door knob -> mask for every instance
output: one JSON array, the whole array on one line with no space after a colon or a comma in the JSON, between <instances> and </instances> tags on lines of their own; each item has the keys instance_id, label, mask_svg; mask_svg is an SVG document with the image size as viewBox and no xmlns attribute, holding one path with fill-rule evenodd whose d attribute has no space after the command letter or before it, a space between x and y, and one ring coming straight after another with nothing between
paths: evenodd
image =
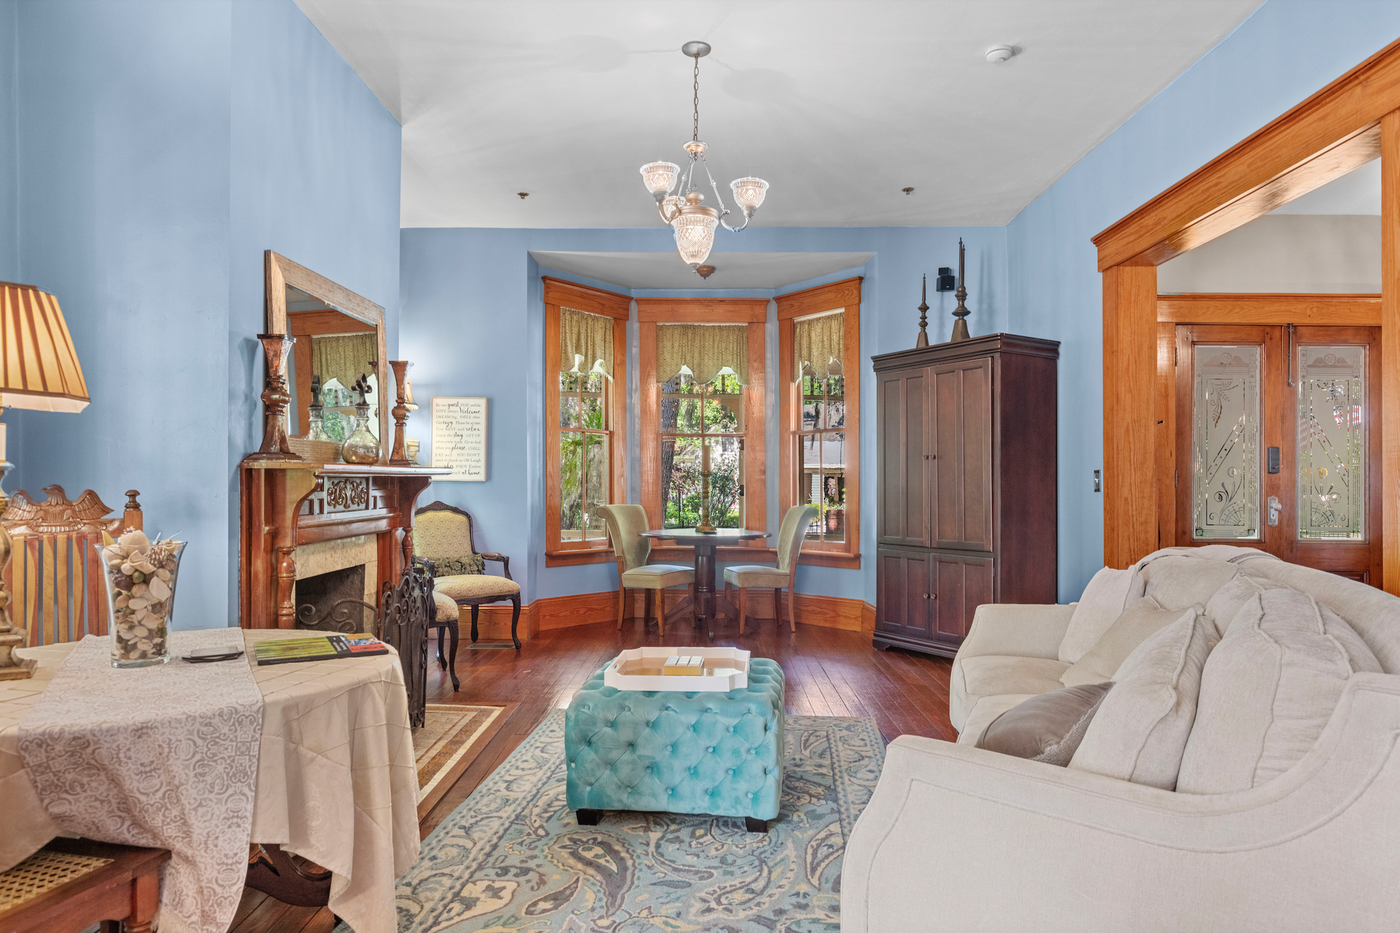
<instances>
[{"instance_id":1,"label":"door knob","mask_svg":"<svg viewBox=\"0 0 1400 933\"><path fill-rule=\"evenodd\" d=\"M1268 522L1269 526L1277 526L1279 517L1282 507L1282 505L1276 496L1270 496L1268 500Z\"/></svg>"}]
</instances>

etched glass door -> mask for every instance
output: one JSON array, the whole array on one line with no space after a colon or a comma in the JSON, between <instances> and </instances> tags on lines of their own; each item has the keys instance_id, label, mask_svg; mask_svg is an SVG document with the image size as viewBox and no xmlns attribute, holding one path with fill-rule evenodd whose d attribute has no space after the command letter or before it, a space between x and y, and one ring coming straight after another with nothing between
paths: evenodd
<instances>
[{"instance_id":1,"label":"etched glass door","mask_svg":"<svg viewBox=\"0 0 1400 933\"><path fill-rule=\"evenodd\" d=\"M1371 426L1378 423L1378 331L1363 327L1178 325L1176 363L1177 461L1177 545L1229 543L1260 548L1288 560L1369 582L1379 580L1378 436Z\"/></svg>"}]
</instances>

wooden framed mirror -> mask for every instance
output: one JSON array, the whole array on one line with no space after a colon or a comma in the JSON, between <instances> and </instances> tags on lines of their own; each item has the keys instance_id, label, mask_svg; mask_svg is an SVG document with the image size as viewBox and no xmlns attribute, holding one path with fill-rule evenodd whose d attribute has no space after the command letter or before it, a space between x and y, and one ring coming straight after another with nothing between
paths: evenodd
<instances>
[{"instance_id":1,"label":"wooden framed mirror","mask_svg":"<svg viewBox=\"0 0 1400 933\"><path fill-rule=\"evenodd\" d=\"M289 443L295 452L309 461L330 462L340 460L340 443L355 426L351 386L357 377L366 373L374 391L366 399L371 404L369 429L376 434L380 448L380 464L388 463L390 398L383 308L357 294L271 250L265 251L265 295L266 333L287 334L296 338L289 360L288 387L291 397L286 414ZM308 437L313 399L313 377L319 377L323 403L323 430L330 440L314 440Z\"/></svg>"}]
</instances>

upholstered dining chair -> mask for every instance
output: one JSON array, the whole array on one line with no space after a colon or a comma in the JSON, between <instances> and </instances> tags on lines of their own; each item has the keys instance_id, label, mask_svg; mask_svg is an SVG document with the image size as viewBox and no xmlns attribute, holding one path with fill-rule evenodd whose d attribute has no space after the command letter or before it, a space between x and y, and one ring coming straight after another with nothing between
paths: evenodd
<instances>
[{"instance_id":1,"label":"upholstered dining chair","mask_svg":"<svg viewBox=\"0 0 1400 933\"><path fill-rule=\"evenodd\" d=\"M732 586L739 587L738 611L739 615L739 632L743 635L747 613L747 590L754 587L773 588L776 619L780 627L782 618L782 587L787 588L788 614L791 630L796 633L794 591L795 575L799 556L807 528L817 517L817 509L810 505L796 505L787 510L780 526L776 548L778 563L776 567L767 565L734 565L724 568L724 578L727 596Z\"/></svg>"},{"instance_id":2,"label":"upholstered dining chair","mask_svg":"<svg viewBox=\"0 0 1400 933\"><path fill-rule=\"evenodd\" d=\"M434 577L434 615L430 626L438 632L438 660L440 667L449 671L455 693L460 684L455 671L455 655L458 648L460 607L471 607L471 642L478 641L478 614L480 605L508 601L512 603L511 641L517 651L522 647L517 633L521 606L521 588L510 576L508 556L493 552L477 553L473 540L473 519L468 512L438 500L415 511L414 544L414 561L427 564ZM502 563L503 577L485 573L487 560ZM451 642L448 651L444 653L444 633Z\"/></svg>"},{"instance_id":3,"label":"upholstered dining chair","mask_svg":"<svg viewBox=\"0 0 1400 933\"><path fill-rule=\"evenodd\" d=\"M651 614L652 592L656 591L656 613L659 635L664 636L665 618L665 592L667 588L684 585L690 587L693 599L694 569L685 565L647 563L652 541L641 534L649 528L644 506L631 504L609 504L597 510L606 523L617 561L619 580L617 629L621 629L625 613L627 589L644 589L643 627Z\"/></svg>"}]
</instances>

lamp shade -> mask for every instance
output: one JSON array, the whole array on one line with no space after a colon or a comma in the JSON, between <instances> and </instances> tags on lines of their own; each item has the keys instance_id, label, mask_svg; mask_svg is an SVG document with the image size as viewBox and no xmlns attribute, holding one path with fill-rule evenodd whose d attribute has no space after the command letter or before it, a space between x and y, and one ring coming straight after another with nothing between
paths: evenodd
<instances>
[{"instance_id":1,"label":"lamp shade","mask_svg":"<svg viewBox=\"0 0 1400 933\"><path fill-rule=\"evenodd\" d=\"M51 411L79 412L89 404L89 396L70 333L55 297L32 286L0 282L0 406Z\"/></svg>"}]
</instances>

